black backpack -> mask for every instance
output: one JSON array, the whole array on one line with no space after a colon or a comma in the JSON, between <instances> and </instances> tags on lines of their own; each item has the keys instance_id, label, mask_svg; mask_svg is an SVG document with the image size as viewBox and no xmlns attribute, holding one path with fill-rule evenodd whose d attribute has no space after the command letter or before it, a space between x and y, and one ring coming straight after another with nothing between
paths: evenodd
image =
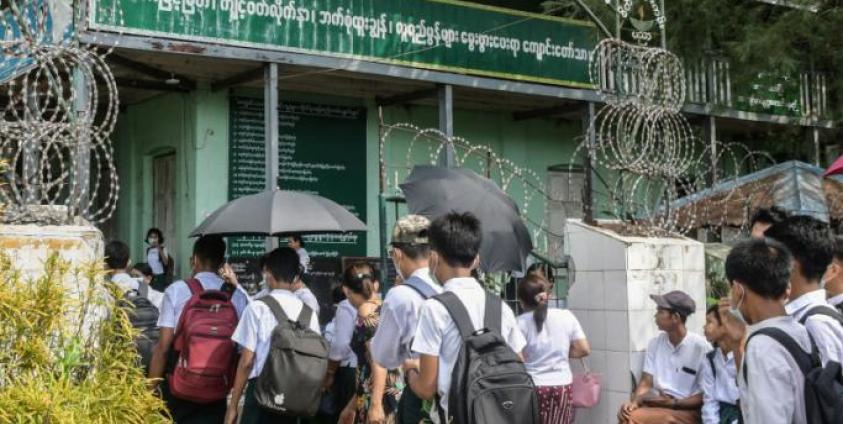
<instances>
[{"instance_id":1,"label":"black backpack","mask_svg":"<svg viewBox=\"0 0 843 424\"><path fill-rule=\"evenodd\" d=\"M136 349L140 358L143 369L147 372L151 361L152 352L159 339L159 329L157 325L159 314L158 308L148 299L149 286L141 280L137 290L131 290L126 293L122 301L123 306L127 308L127 314L132 326L140 332L134 339Z\"/></svg>"},{"instance_id":2,"label":"black backpack","mask_svg":"<svg viewBox=\"0 0 843 424\"><path fill-rule=\"evenodd\" d=\"M444 305L460 332L463 344L453 369L450 389L448 395L448 420L440 408L440 422L458 424L533 424L539 422L538 402L534 384L523 363L504 340L501 334L502 300L498 297L486 291L484 328L476 331L467 311L457 296L449 291L433 297Z\"/></svg>"},{"instance_id":3,"label":"black backpack","mask_svg":"<svg viewBox=\"0 0 843 424\"><path fill-rule=\"evenodd\" d=\"M781 329L768 327L759 330L751 335L746 343L747 347L753 337L759 334L763 334L772 338L782 345L796 361L805 377L804 392L807 424L836 424L843 423L843 378L841 374L841 365L834 361L829 361L824 368L821 363L815 342L811 337L812 350L810 354L804 351L796 341ZM744 378L748 384L747 364L744 360L743 371Z\"/></svg>"},{"instance_id":4,"label":"black backpack","mask_svg":"<svg viewBox=\"0 0 843 424\"><path fill-rule=\"evenodd\" d=\"M325 340L317 333L309 328L313 312L305 303L296 321L290 321L280 305L270 294L259 299L269 307L278 323L271 335L270 349L264 366L257 379L255 394L257 403L266 410L281 415L297 417L313 417L319 409L322 394L322 387L328 364L328 350Z\"/></svg>"}]
</instances>

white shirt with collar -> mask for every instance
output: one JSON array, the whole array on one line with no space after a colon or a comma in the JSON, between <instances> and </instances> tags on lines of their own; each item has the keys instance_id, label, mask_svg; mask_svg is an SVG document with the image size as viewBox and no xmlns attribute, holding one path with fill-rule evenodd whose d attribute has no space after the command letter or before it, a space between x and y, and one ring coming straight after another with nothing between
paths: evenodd
<instances>
[{"instance_id":1,"label":"white shirt with collar","mask_svg":"<svg viewBox=\"0 0 843 424\"><path fill-rule=\"evenodd\" d=\"M302 247L299 248L295 250L298 255L300 260L300 265L304 268L305 272L309 271L310 257L306 249Z\"/></svg>"},{"instance_id":2,"label":"white shirt with collar","mask_svg":"<svg viewBox=\"0 0 843 424\"><path fill-rule=\"evenodd\" d=\"M827 302L839 310L843 304L843 294L840 294L827 299Z\"/></svg>"},{"instance_id":3,"label":"white shirt with collar","mask_svg":"<svg viewBox=\"0 0 843 424\"><path fill-rule=\"evenodd\" d=\"M382 366L388 369L398 369L406 359L418 357L412 353L411 346L425 299L414 289L403 284L392 287L387 294L382 306L379 326L371 342L370 349L372 358ZM437 294L441 292L442 288L433 282L429 275L429 268L425 267L414 271L409 278L428 286Z\"/></svg>"},{"instance_id":4,"label":"white shirt with collar","mask_svg":"<svg viewBox=\"0 0 843 424\"><path fill-rule=\"evenodd\" d=\"M660 332L660 334L651 340L647 348L643 370L652 376L655 390L678 399L683 399L701 393L701 377L699 372L707 352L711 350L711 346L704 337L696 333L688 332L682 341L676 347L671 343L666 332Z\"/></svg>"},{"instance_id":5,"label":"white shirt with collar","mask_svg":"<svg viewBox=\"0 0 843 424\"><path fill-rule=\"evenodd\" d=\"M447 415L448 392L450 388L452 372L463 344L458 328L443 304L434 299L428 299L423 306L412 347L415 353L439 357L437 388L443 410ZM473 278L453 278L444 284L444 291L454 293L464 305L471 319L475 329L483 327L485 314L485 289ZM501 336L517 354L522 352L526 344L524 337L518 327L513 311L502 300Z\"/></svg>"},{"instance_id":6,"label":"white shirt with collar","mask_svg":"<svg viewBox=\"0 0 843 424\"><path fill-rule=\"evenodd\" d=\"M256 300L247 306L231 338L235 342L244 348L255 353L254 362L249 379L255 378L260 375L268 355L270 347L272 333L278 324L278 322L269 307L262 301ZM304 303L288 290L272 290L268 295L277 300L289 320L296 321L301 311ZM318 317L314 312L310 320L309 326L311 330L320 333Z\"/></svg>"},{"instance_id":7,"label":"white shirt with collar","mask_svg":"<svg viewBox=\"0 0 843 424\"><path fill-rule=\"evenodd\" d=\"M111 281L119 287L123 293L130 291L135 291L139 289L139 284L138 280L132 277L128 273L122 272L121 273L117 273L112 276ZM146 298L160 311L163 304L164 294L149 287Z\"/></svg>"},{"instance_id":8,"label":"white shirt with collar","mask_svg":"<svg viewBox=\"0 0 843 424\"><path fill-rule=\"evenodd\" d=\"M737 405L740 393L737 386L735 357L731 351L724 356L722 349L717 348L711 361L706 357L702 366L702 378L703 404L701 413L703 424L720 424L720 402ZM713 362L714 369L712 369L711 362Z\"/></svg>"},{"instance_id":9,"label":"white shirt with collar","mask_svg":"<svg viewBox=\"0 0 843 424\"><path fill-rule=\"evenodd\" d=\"M159 314L158 326L162 328L176 328L183 309L189 299L192 295L190 289L185 281L180 280L167 287ZM204 290L218 290L223 286L224 282L222 278L215 273L209 272L200 272L194 276L200 283ZM239 317L243 312L250 301L248 294L238 285L234 292L231 300Z\"/></svg>"},{"instance_id":10,"label":"white shirt with collar","mask_svg":"<svg viewBox=\"0 0 843 424\"><path fill-rule=\"evenodd\" d=\"M357 358L350 346L356 324L358 311L347 299L342 301L338 305L337 310L333 321L334 325L334 333L329 352L329 359L340 363L341 367L357 368Z\"/></svg>"},{"instance_id":11,"label":"white shirt with collar","mask_svg":"<svg viewBox=\"0 0 843 424\"><path fill-rule=\"evenodd\" d=\"M317 299L311 290L308 287L304 286L292 293L298 298L307 305L308 305L315 314L319 316L320 310L320 306ZM251 298L255 300L262 298L270 293L270 289L266 285L265 281L260 283L262 289Z\"/></svg>"},{"instance_id":12,"label":"white shirt with collar","mask_svg":"<svg viewBox=\"0 0 843 424\"><path fill-rule=\"evenodd\" d=\"M532 311L519 315L517 319L520 330L526 339L526 346L523 352L526 368L537 386L564 386L572 383L572 375L568 359L571 345L574 341L585 339L586 337L578 320L569 310L550 308L547 312L547 316L540 333L537 329Z\"/></svg>"},{"instance_id":13,"label":"white shirt with collar","mask_svg":"<svg viewBox=\"0 0 843 424\"><path fill-rule=\"evenodd\" d=\"M816 344L823 366L830 360L843 364L843 326L834 318L822 315L813 315L807 319L804 325ZM826 300L826 291L819 289L803 295L789 302L785 306L787 313L794 318L797 322L801 321L808 311L817 306L825 306L834 309Z\"/></svg>"},{"instance_id":14,"label":"white shirt with collar","mask_svg":"<svg viewBox=\"0 0 843 424\"><path fill-rule=\"evenodd\" d=\"M796 361L780 343L766 335L757 335L747 345L738 379L742 413L745 424L806 424L806 415L804 397L804 376ZM774 327L779 328L795 339L806 352L810 351L810 342L807 330L790 316L781 316L768 319L748 327L747 332L748 336L765 327ZM748 384L744 376L743 367L747 367Z\"/></svg>"}]
</instances>

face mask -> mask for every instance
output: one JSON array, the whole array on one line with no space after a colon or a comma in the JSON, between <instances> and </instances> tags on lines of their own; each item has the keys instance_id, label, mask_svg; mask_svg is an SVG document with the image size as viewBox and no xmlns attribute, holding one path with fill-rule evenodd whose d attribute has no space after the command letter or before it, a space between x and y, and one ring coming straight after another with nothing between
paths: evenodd
<instances>
[{"instance_id":1,"label":"face mask","mask_svg":"<svg viewBox=\"0 0 843 424\"><path fill-rule=\"evenodd\" d=\"M393 265L396 271L397 276L398 276L401 281L406 281L406 278L402 273L397 260L393 257L392 259Z\"/></svg>"},{"instance_id":2,"label":"face mask","mask_svg":"<svg viewBox=\"0 0 843 424\"><path fill-rule=\"evenodd\" d=\"M730 307L729 312L735 319L744 324L746 324L746 321L740 310L740 308L744 300L745 296L745 290L741 285L742 294L739 301L738 301L737 305Z\"/></svg>"}]
</instances>

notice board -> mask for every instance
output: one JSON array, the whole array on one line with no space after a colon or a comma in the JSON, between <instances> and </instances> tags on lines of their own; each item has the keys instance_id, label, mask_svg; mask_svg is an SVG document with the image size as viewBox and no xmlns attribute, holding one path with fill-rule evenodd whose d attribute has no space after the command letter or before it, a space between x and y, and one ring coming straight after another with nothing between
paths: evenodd
<instances>
[{"instance_id":1,"label":"notice board","mask_svg":"<svg viewBox=\"0 0 843 424\"><path fill-rule=\"evenodd\" d=\"M279 188L317 194L337 202L365 222L366 218L366 108L300 103L283 103L279 108ZM233 199L264 190L265 182L264 102L260 98L232 97L230 107L229 198ZM312 258L340 258L344 256L366 256L366 233L357 233L304 236L306 248ZM265 252L265 239L257 237L230 238L229 255L234 258L258 257Z\"/></svg>"}]
</instances>

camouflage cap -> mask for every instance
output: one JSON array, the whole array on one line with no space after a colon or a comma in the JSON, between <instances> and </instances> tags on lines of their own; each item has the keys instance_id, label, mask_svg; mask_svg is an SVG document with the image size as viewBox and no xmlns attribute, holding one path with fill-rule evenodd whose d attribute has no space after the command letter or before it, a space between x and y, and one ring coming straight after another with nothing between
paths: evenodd
<instances>
[{"instance_id":1,"label":"camouflage cap","mask_svg":"<svg viewBox=\"0 0 843 424\"><path fill-rule=\"evenodd\" d=\"M416 215L407 215L400 218L395 224L392 235L392 244L428 244L428 240L427 231L430 224L430 220L424 216Z\"/></svg>"}]
</instances>

